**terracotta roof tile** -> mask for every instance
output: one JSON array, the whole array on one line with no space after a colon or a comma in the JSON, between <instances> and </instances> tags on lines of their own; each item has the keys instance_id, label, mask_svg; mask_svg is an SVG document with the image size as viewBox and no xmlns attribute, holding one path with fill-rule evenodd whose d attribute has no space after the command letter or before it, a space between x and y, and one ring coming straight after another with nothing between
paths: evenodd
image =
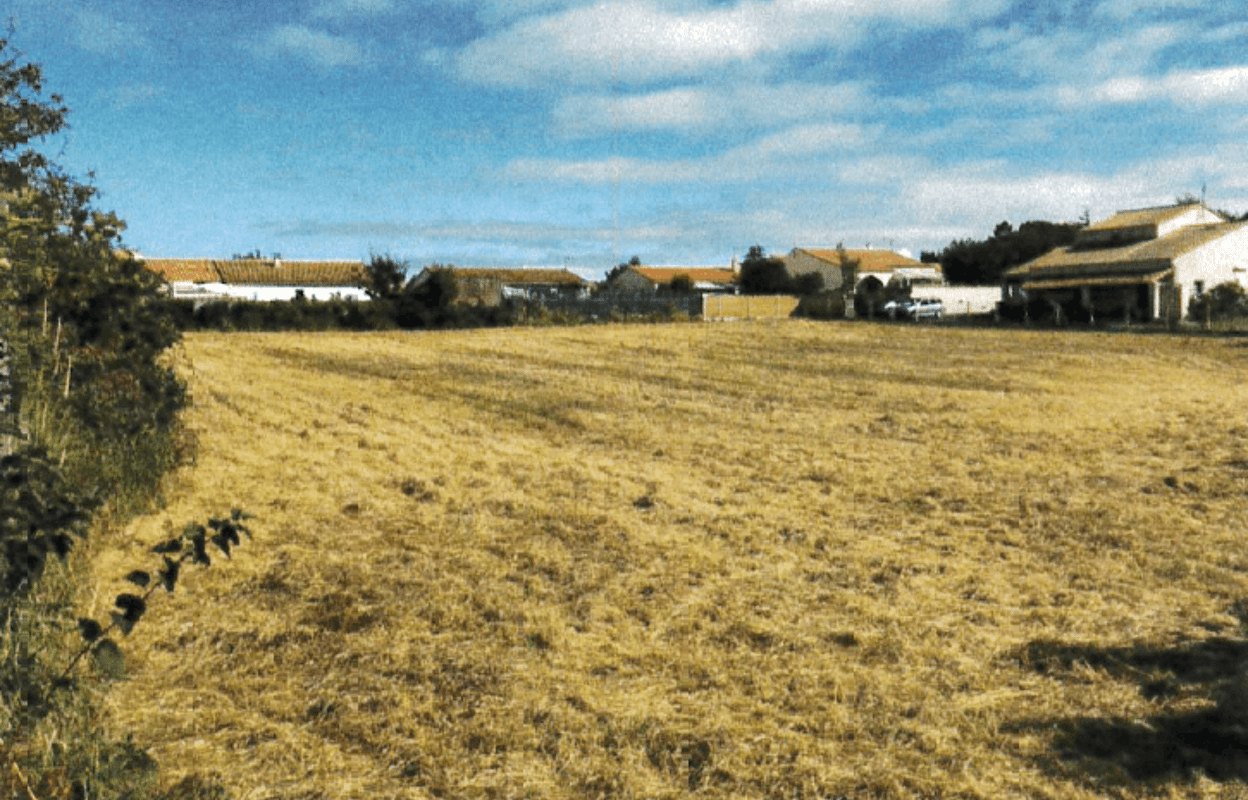
<instances>
[{"instance_id":1,"label":"terracotta roof tile","mask_svg":"<svg viewBox=\"0 0 1248 800\"><path fill-rule=\"evenodd\" d=\"M660 284L667 284L680 275L688 275L691 281L699 283L718 283L727 284L734 283L737 278L732 269L728 268L700 267L651 267L639 266L631 268L636 272L653 281Z\"/></svg>"},{"instance_id":2,"label":"terracotta roof tile","mask_svg":"<svg viewBox=\"0 0 1248 800\"><path fill-rule=\"evenodd\" d=\"M170 259L162 258L154 259L147 258L139 260L150 270L162 276L167 282L182 281L201 283L219 282L220 278L213 266L213 261L209 259Z\"/></svg>"},{"instance_id":3,"label":"terracotta roof tile","mask_svg":"<svg viewBox=\"0 0 1248 800\"><path fill-rule=\"evenodd\" d=\"M365 277L364 265L357 261L272 261L248 259L214 260L214 266L225 283L235 285L298 286L356 286L361 284Z\"/></svg>"},{"instance_id":4,"label":"terracotta roof tile","mask_svg":"<svg viewBox=\"0 0 1248 800\"><path fill-rule=\"evenodd\" d=\"M868 249L847 249L843 251L850 260L858 262L859 272L891 272L897 269L915 269L926 268L941 272L941 265L934 263L924 263L888 250ZM797 248L798 251L836 266L840 265L840 251L836 249L818 248Z\"/></svg>"},{"instance_id":5,"label":"terracotta roof tile","mask_svg":"<svg viewBox=\"0 0 1248 800\"><path fill-rule=\"evenodd\" d=\"M468 280L496 280L502 283L514 285L549 284L579 286L584 284L584 279L568 270L548 268L465 268L453 267L453 272L456 277Z\"/></svg>"}]
</instances>

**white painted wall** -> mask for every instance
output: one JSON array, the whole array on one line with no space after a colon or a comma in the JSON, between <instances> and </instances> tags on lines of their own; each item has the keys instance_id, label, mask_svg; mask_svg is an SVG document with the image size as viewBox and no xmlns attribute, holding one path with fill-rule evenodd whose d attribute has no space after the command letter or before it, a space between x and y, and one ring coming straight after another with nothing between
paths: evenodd
<instances>
[{"instance_id":1,"label":"white painted wall","mask_svg":"<svg viewBox=\"0 0 1248 800\"><path fill-rule=\"evenodd\" d=\"M368 300L367 292L362 288L350 286L342 287L308 286L303 287L293 286L268 286L225 284L214 284L214 289L219 288L220 293L236 299L263 301L274 301L293 300L298 290L302 289L305 297L309 300L328 300L337 296L345 299Z\"/></svg>"},{"instance_id":2,"label":"white painted wall","mask_svg":"<svg viewBox=\"0 0 1248 800\"><path fill-rule=\"evenodd\" d=\"M1001 300L1002 292L1000 286L918 286L913 289L911 297L926 299L940 299L946 316L990 313L995 310L997 302Z\"/></svg>"},{"instance_id":3,"label":"white painted wall","mask_svg":"<svg viewBox=\"0 0 1248 800\"><path fill-rule=\"evenodd\" d=\"M1202 281L1206 291L1221 283L1236 282L1248 289L1248 225L1243 225L1233 231L1186 254L1175 259L1175 283L1181 287L1184 314L1191 299L1195 294L1195 282Z\"/></svg>"}]
</instances>

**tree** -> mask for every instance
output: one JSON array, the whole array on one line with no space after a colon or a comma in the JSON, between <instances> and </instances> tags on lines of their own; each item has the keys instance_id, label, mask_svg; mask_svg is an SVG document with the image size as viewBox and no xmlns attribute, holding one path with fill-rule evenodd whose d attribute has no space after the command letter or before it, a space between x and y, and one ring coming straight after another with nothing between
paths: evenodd
<instances>
[{"instance_id":1,"label":"tree","mask_svg":"<svg viewBox=\"0 0 1248 800\"><path fill-rule=\"evenodd\" d=\"M1192 298L1189 304L1189 316L1196 320L1233 318L1248 315L1248 294L1239 283L1232 281L1217 284L1202 294Z\"/></svg>"},{"instance_id":2,"label":"tree","mask_svg":"<svg viewBox=\"0 0 1248 800\"><path fill-rule=\"evenodd\" d=\"M675 276L669 283L667 288L674 293L687 294L694 292L694 282L689 274L682 273Z\"/></svg>"},{"instance_id":3,"label":"tree","mask_svg":"<svg viewBox=\"0 0 1248 800\"><path fill-rule=\"evenodd\" d=\"M388 254L372 254L369 262L365 267L364 280L362 286L372 300L392 300L398 297L404 287L410 267L408 262L399 260Z\"/></svg>"},{"instance_id":4,"label":"tree","mask_svg":"<svg viewBox=\"0 0 1248 800\"><path fill-rule=\"evenodd\" d=\"M459 295L459 285L454 273L454 266L435 263L427 267L418 278L414 278L406 283L396 302L396 323L403 328L436 327L447 325L454 321L454 303Z\"/></svg>"},{"instance_id":5,"label":"tree","mask_svg":"<svg viewBox=\"0 0 1248 800\"><path fill-rule=\"evenodd\" d=\"M789 294L793 292L793 284L783 260L775 257L768 257L760 245L751 246L741 263L739 285L742 293L754 295Z\"/></svg>"},{"instance_id":6,"label":"tree","mask_svg":"<svg viewBox=\"0 0 1248 800\"><path fill-rule=\"evenodd\" d=\"M1072 244L1080 224L1027 221L1015 230L1009 222L1001 222L995 228L992 237L982 241L968 239L955 241L942 250L939 258L946 281L957 284L998 284L1005 271L1040 256L1056 247Z\"/></svg>"},{"instance_id":7,"label":"tree","mask_svg":"<svg viewBox=\"0 0 1248 800\"><path fill-rule=\"evenodd\" d=\"M618 264L611 269L606 275L603 281L604 285L612 283L618 276L630 268L642 266L642 262L638 256L634 255L629 261Z\"/></svg>"}]
</instances>

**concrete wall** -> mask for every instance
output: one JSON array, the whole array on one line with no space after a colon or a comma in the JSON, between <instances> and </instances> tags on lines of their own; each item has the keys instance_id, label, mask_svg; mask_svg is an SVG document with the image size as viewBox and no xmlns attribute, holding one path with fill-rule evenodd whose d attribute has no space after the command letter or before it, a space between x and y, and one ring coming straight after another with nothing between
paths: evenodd
<instances>
[{"instance_id":1,"label":"concrete wall","mask_svg":"<svg viewBox=\"0 0 1248 800\"><path fill-rule=\"evenodd\" d=\"M703 311L703 319L710 320L776 318L786 318L791 316L799 303L799 298L791 296L747 296L705 295Z\"/></svg>"},{"instance_id":2,"label":"concrete wall","mask_svg":"<svg viewBox=\"0 0 1248 800\"><path fill-rule=\"evenodd\" d=\"M1002 290L997 286L916 286L911 293L914 298L940 299L944 307L944 312L947 316L990 313L995 310L997 302L1001 300Z\"/></svg>"}]
</instances>

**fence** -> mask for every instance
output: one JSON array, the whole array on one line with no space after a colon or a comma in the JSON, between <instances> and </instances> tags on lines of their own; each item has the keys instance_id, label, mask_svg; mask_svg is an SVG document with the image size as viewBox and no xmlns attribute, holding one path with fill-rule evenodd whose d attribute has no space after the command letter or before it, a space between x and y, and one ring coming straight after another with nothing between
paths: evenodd
<instances>
[{"instance_id":1,"label":"fence","mask_svg":"<svg viewBox=\"0 0 1248 800\"><path fill-rule=\"evenodd\" d=\"M775 295L744 296L730 295L706 295L703 310L703 319L710 320L776 318L786 318L791 316L798 306L799 298L791 296Z\"/></svg>"}]
</instances>

